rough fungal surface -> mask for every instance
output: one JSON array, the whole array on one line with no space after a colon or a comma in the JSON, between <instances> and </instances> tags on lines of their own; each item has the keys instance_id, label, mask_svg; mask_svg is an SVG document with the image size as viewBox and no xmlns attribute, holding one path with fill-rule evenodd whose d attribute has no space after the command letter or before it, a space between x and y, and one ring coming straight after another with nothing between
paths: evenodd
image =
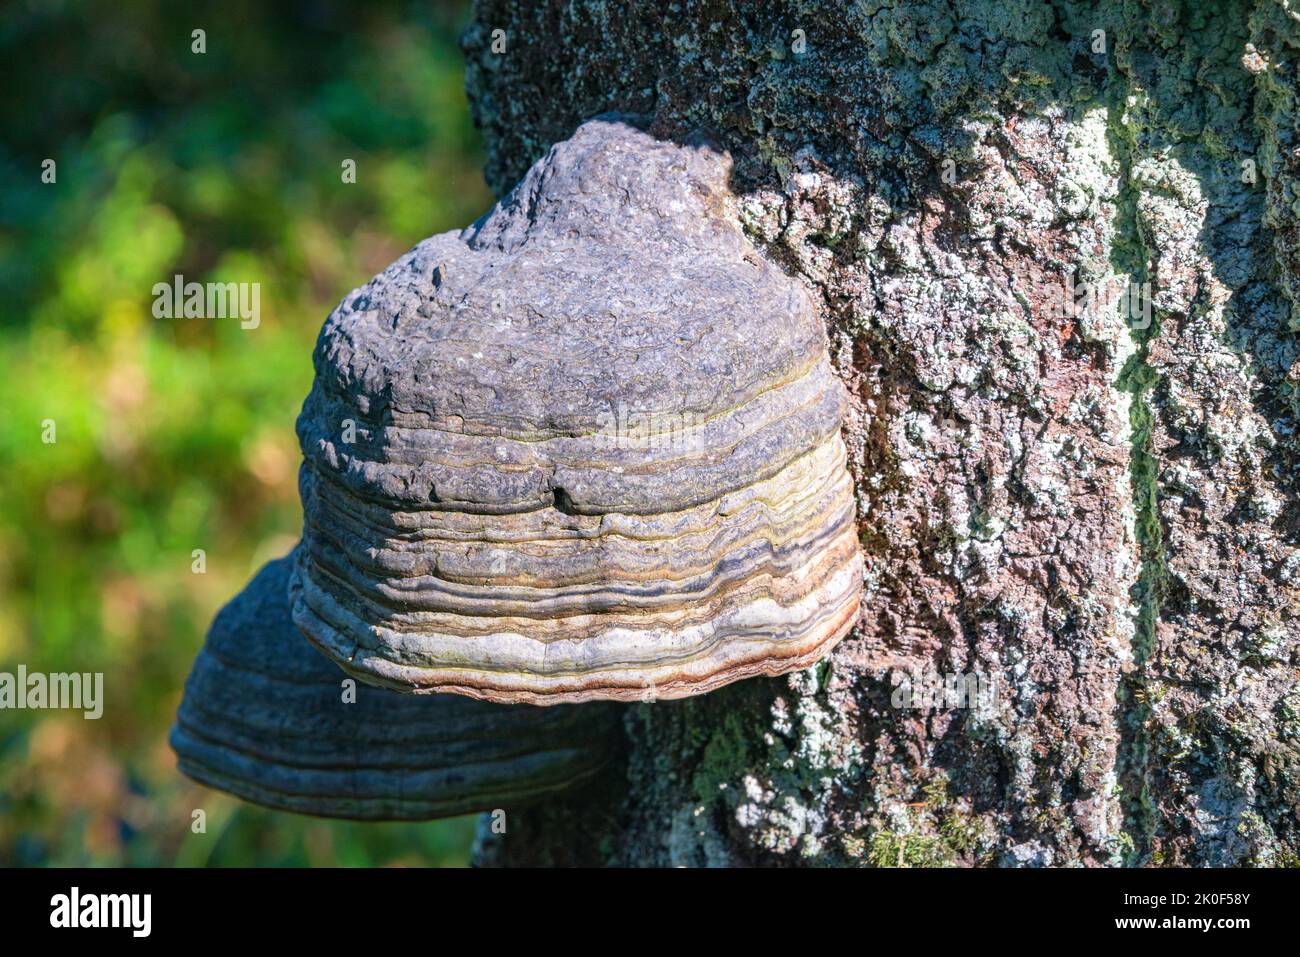
<instances>
[{"instance_id":1,"label":"rough fungal surface","mask_svg":"<svg viewBox=\"0 0 1300 957\"><path fill-rule=\"evenodd\" d=\"M593 827L592 800L547 802L512 820L510 833L483 847L483 859L511 863L1121 864L1274 865L1300 862L1300 422L1300 112L1300 10L1294 0L866 0L680 0L667 19L656 5L615 0L563 0L548 4L480 0L465 40L471 100L488 148L488 180L500 191L587 118L611 108L650 114L660 136L707 126L734 157L733 192L749 237L806 286L829 328L833 365L852 393L846 434L867 567L861 626L818 668L779 682L745 682L704 697L633 708L630 761L607 830ZM897 678L982 674L995 691L987 708L907 704ZM1062 308L1068 280L1110 291L1096 309L1075 316ZM1150 321L1126 313L1131 282L1150 306ZM505 31L507 53L492 53L493 30Z\"/></svg>"},{"instance_id":2,"label":"rough fungal surface","mask_svg":"<svg viewBox=\"0 0 1300 957\"><path fill-rule=\"evenodd\" d=\"M450 692L503 702L549 703L595 699L673 698L696 694L741 678L800 670L824 656L852 627L860 604L862 567L841 425L846 393L829 366L823 325L805 291L749 245L731 207L728 158L704 143L667 143L614 115L589 121L537 162L503 203L472 228L427 239L339 306L326 322L315 352L316 378L299 420L304 537L296 565L295 622L328 656L365 681L413 692Z\"/></svg>"},{"instance_id":3,"label":"rough fungal surface","mask_svg":"<svg viewBox=\"0 0 1300 957\"><path fill-rule=\"evenodd\" d=\"M292 624L289 611L290 557L268 563L217 616L191 674L171 737L181 770L199 782L273 808L322 816L374 820L422 820L517 805L565 790L590 779L614 753L619 733L618 706L600 704L554 708L506 707L454 696L419 698L359 685L351 701L342 686L346 675L312 648Z\"/></svg>"}]
</instances>

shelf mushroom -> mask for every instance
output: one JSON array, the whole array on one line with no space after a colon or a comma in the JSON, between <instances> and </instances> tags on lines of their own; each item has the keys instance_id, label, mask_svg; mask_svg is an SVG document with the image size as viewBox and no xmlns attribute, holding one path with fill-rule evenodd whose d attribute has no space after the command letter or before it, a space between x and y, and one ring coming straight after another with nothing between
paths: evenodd
<instances>
[{"instance_id":1,"label":"shelf mushroom","mask_svg":"<svg viewBox=\"0 0 1300 957\"><path fill-rule=\"evenodd\" d=\"M701 693L741 678L800 670L824 656L856 623L862 579L853 490L840 431L845 395L829 364L824 328L805 290L757 252L738 227L728 187L729 159L706 145L660 141L617 115L590 120L533 167L511 194L473 227L425 240L334 309L314 349L315 381L298 420L305 539L295 562L294 622L327 656L364 681L408 692L449 692L493 701L545 704L603 699L675 698Z\"/></svg>"},{"instance_id":2,"label":"shelf mushroom","mask_svg":"<svg viewBox=\"0 0 1300 957\"><path fill-rule=\"evenodd\" d=\"M358 684L353 701L346 700L343 673L311 647L292 624L289 612L289 557L266 564L243 591L218 613L188 681L170 741L182 771L197 781L269 807L321 816L371 820L423 820L518 805L564 791L593 777L615 751L619 725L617 706L603 705L551 709L500 706L451 695L424 699Z\"/></svg>"}]
</instances>

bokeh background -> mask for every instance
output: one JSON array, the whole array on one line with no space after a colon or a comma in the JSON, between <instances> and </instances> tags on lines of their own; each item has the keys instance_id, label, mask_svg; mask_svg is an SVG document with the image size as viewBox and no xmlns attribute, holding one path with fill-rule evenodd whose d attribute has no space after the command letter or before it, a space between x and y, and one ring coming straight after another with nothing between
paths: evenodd
<instances>
[{"instance_id":1,"label":"bokeh background","mask_svg":"<svg viewBox=\"0 0 1300 957\"><path fill-rule=\"evenodd\" d=\"M92 3L27 0L0 13L0 59L7 73L0 178L0 671L104 671L105 715L95 722L77 712L0 710L0 865L199 865L460 864L467 861L473 818L417 825L336 823L265 811L193 784L179 775L165 740L189 667L214 613L268 559L286 553L300 533L294 419L311 382L311 349L322 321L338 300L425 236L471 222L492 204L482 178L479 137L470 122L457 37L470 12L462 3ZM151 286L178 273L191 281L261 282L261 326L245 332L236 319L153 319ZM190 833L191 811L207 811L207 834ZM207 53L191 53L191 30L206 30ZM57 161L57 183L41 184L41 162ZM190 571L194 548L206 549L207 573ZM41 422L56 420L57 442L43 445ZM346 158L357 163L356 184L340 181Z\"/></svg>"}]
</instances>

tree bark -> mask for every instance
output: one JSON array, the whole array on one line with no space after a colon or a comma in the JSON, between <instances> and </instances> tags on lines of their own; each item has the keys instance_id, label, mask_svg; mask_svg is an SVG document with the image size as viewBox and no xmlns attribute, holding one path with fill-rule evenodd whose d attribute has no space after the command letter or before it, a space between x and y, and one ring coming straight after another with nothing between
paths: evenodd
<instances>
[{"instance_id":1,"label":"tree bark","mask_svg":"<svg viewBox=\"0 0 1300 957\"><path fill-rule=\"evenodd\" d=\"M657 135L677 138L703 127L731 152L745 229L766 253L807 284L824 313L834 359L854 401L846 428L867 562L862 623L824 664L784 679L748 681L696 699L631 706L626 716L627 760L590 793L511 814L506 835L483 835L479 863L720 864L1282 865L1300 862L1300 503L1296 500L1300 301L1300 135L1297 125L1300 10L1292 0L1126 3L907 0L817 3L680 0L669 15L647 2L484 2L463 37L473 113L486 138L488 183L503 194L543 152L588 117L611 109L651 115ZM935 676L975 674L993 691L979 707L954 707L907 696Z\"/></svg>"}]
</instances>

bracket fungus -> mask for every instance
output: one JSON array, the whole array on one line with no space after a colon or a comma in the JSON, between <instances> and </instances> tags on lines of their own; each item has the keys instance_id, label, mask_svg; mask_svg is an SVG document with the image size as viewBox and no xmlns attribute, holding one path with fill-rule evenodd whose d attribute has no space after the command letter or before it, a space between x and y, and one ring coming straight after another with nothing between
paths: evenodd
<instances>
[{"instance_id":1,"label":"bracket fungus","mask_svg":"<svg viewBox=\"0 0 1300 957\"><path fill-rule=\"evenodd\" d=\"M426 239L334 309L314 350L315 380L298 421L305 537L295 565L294 622L327 656L364 681L408 692L450 692L493 701L537 703L687 697L747 676L779 674L806 667L827 653L856 621L862 576L853 491L840 432L845 395L829 364L824 328L806 292L748 243L731 208L729 157L701 144L661 142L619 116L590 120L536 163L510 195L471 228Z\"/></svg>"},{"instance_id":2,"label":"bracket fungus","mask_svg":"<svg viewBox=\"0 0 1300 957\"><path fill-rule=\"evenodd\" d=\"M603 705L549 709L497 705L456 696L416 697L364 686L355 687L355 701L344 700L344 673L313 649L292 624L289 592L290 558L266 564L245 589L220 611L193 668L170 740L182 771L197 781L273 808L323 816L370 820L422 820L516 805L560 792L591 778L615 752L619 723L617 706Z\"/></svg>"}]
</instances>

